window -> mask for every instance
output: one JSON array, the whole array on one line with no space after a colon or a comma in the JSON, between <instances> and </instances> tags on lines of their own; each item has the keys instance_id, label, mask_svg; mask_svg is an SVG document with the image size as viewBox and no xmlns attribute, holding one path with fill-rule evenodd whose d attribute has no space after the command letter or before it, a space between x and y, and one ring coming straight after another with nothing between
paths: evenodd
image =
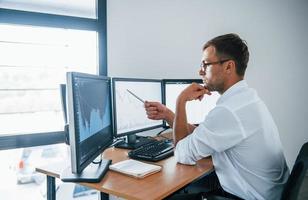
<instances>
[{"instance_id":1,"label":"window","mask_svg":"<svg viewBox=\"0 0 308 200\"><path fill-rule=\"evenodd\" d=\"M43 174L35 171L35 166L46 165L54 165L65 160L69 160L69 153L66 145L62 144L39 146L19 149L0 151L0 159L1 163L0 170L1 179L0 182L1 186L0 191L0 198L7 200L23 199L24 200L45 200L47 195L46 180L46 176ZM75 200L94 200L99 196L97 191L77 184L69 183L63 183L60 179L56 179L56 199ZM5 162L1 161L5 160Z\"/></svg>"},{"instance_id":2,"label":"window","mask_svg":"<svg viewBox=\"0 0 308 200\"><path fill-rule=\"evenodd\" d=\"M65 75L67 71L76 71L97 74L106 75L107 71L106 66L107 62L106 41L106 0L76 0L50 1L32 0L28 1L20 0L2 0L0 4L0 52L1 56L0 63L0 118L1 122L0 131L0 150L5 149L58 143L64 141L63 133L64 121L61 106L59 83L65 83Z\"/></svg>"},{"instance_id":3,"label":"window","mask_svg":"<svg viewBox=\"0 0 308 200\"><path fill-rule=\"evenodd\" d=\"M0 122L1 120L0 134L34 133L63 130L64 122L61 107L59 87L59 83L65 83L66 71L76 71L95 74L98 74L97 31L74 30L58 28L51 28L27 26L7 25L0 24L0 53L1 57L0 62Z\"/></svg>"},{"instance_id":4,"label":"window","mask_svg":"<svg viewBox=\"0 0 308 200\"><path fill-rule=\"evenodd\" d=\"M2 163L0 173L1 178L0 199L46 199L46 189L45 176L34 171L34 167L38 165L51 164L60 160L68 160L63 130L64 122L61 106L59 84L65 82L66 71L76 71L103 75L107 75L106 28L106 0L64 0L58 1L36 0L0 0L0 120L0 163ZM84 188L79 189L75 184L65 184L57 182L57 199L96 199L95 191Z\"/></svg>"},{"instance_id":5,"label":"window","mask_svg":"<svg viewBox=\"0 0 308 200\"><path fill-rule=\"evenodd\" d=\"M97 18L96 11L96 0L63 0L59 1L39 0L1 0L0 7L25 11L29 11L36 12L54 14L72 16L88 18Z\"/></svg>"}]
</instances>

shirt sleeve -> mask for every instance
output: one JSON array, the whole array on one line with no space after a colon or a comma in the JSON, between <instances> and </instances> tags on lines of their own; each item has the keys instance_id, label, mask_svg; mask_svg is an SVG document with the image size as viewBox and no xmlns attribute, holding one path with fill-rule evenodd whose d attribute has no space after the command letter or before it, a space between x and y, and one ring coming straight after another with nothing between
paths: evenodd
<instances>
[{"instance_id":1,"label":"shirt sleeve","mask_svg":"<svg viewBox=\"0 0 308 200\"><path fill-rule=\"evenodd\" d=\"M203 122L193 131L194 132L177 143L175 151L175 156L178 162L185 164L195 164L196 161L213 154L216 152L221 152L226 150L232 147L240 142L244 139L243 129L241 123L233 112L226 107L218 106L213 109L207 116Z\"/></svg>"}]
</instances>

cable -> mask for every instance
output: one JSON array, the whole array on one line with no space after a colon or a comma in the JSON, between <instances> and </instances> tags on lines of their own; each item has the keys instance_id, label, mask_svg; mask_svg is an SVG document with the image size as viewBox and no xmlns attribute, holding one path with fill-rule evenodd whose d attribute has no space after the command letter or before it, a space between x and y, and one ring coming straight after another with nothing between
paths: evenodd
<instances>
[{"instance_id":1,"label":"cable","mask_svg":"<svg viewBox=\"0 0 308 200\"><path fill-rule=\"evenodd\" d=\"M170 129L168 128L162 128L164 129L160 131L155 135L157 136L161 135L165 130Z\"/></svg>"},{"instance_id":2,"label":"cable","mask_svg":"<svg viewBox=\"0 0 308 200\"><path fill-rule=\"evenodd\" d=\"M118 138L114 141L113 142L110 146L111 147L112 147L121 142L124 142L124 138Z\"/></svg>"},{"instance_id":3,"label":"cable","mask_svg":"<svg viewBox=\"0 0 308 200\"><path fill-rule=\"evenodd\" d=\"M103 158L101 157L103 157L101 153L100 155L99 159L100 157L99 161L97 161L93 160L92 163L95 164L100 164L102 162Z\"/></svg>"},{"instance_id":4,"label":"cable","mask_svg":"<svg viewBox=\"0 0 308 200\"><path fill-rule=\"evenodd\" d=\"M112 147L118 143L121 142L125 141L122 139L124 138L118 138L114 141L113 142L110 146L111 147ZM93 160L92 163L95 164L100 164L102 162L103 158L103 154L101 152L99 159L100 157L99 161L97 161Z\"/></svg>"}]
</instances>

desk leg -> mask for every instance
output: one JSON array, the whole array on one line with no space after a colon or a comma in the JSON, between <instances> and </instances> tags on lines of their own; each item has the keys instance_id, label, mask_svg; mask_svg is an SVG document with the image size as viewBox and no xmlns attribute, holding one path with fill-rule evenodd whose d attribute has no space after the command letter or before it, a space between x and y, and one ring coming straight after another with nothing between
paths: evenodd
<instances>
[{"instance_id":1,"label":"desk leg","mask_svg":"<svg viewBox=\"0 0 308 200\"><path fill-rule=\"evenodd\" d=\"M109 200L109 194L101 192L100 191L99 196L100 198L98 199L103 200Z\"/></svg>"},{"instance_id":2,"label":"desk leg","mask_svg":"<svg viewBox=\"0 0 308 200\"><path fill-rule=\"evenodd\" d=\"M56 196L55 183L55 178L51 176L48 176L47 174L47 200L56 200Z\"/></svg>"}]
</instances>

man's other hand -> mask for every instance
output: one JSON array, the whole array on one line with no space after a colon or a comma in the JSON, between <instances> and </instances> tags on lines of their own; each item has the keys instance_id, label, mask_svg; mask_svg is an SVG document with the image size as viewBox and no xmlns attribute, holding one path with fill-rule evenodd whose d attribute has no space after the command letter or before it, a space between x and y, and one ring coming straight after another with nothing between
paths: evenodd
<instances>
[{"instance_id":1,"label":"man's other hand","mask_svg":"<svg viewBox=\"0 0 308 200\"><path fill-rule=\"evenodd\" d=\"M197 99L201 101L203 98L205 94L211 95L211 93L208 89L201 85L196 83L193 83L190 85L182 91L178 97L178 99L185 100L183 101L188 101L197 100Z\"/></svg>"}]
</instances>

